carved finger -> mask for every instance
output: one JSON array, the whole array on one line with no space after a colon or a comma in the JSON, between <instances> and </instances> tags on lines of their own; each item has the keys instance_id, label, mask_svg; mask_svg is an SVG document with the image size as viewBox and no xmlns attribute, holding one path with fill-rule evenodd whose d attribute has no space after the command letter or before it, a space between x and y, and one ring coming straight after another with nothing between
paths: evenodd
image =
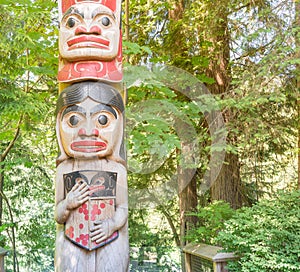
<instances>
[{"instance_id":1,"label":"carved finger","mask_svg":"<svg viewBox=\"0 0 300 272\"><path fill-rule=\"evenodd\" d=\"M98 231L95 231L90 234L92 242L93 241L94 241L101 238L101 237L105 235L105 233L104 233L100 230L96 230Z\"/></svg>"},{"instance_id":2,"label":"carved finger","mask_svg":"<svg viewBox=\"0 0 300 272\"><path fill-rule=\"evenodd\" d=\"M83 182L85 183L80 184L79 188L77 189L81 192L82 191L85 191L89 189L87 183Z\"/></svg>"},{"instance_id":3,"label":"carved finger","mask_svg":"<svg viewBox=\"0 0 300 272\"><path fill-rule=\"evenodd\" d=\"M73 191L73 192L77 190L77 189L80 185L81 184L77 183L72 187L71 191Z\"/></svg>"},{"instance_id":4,"label":"carved finger","mask_svg":"<svg viewBox=\"0 0 300 272\"><path fill-rule=\"evenodd\" d=\"M96 240L96 244L97 242L98 244L102 242L107 239L107 236L106 235Z\"/></svg>"},{"instance_id":5,"label":"carved finger","mask_svg":"<svg viewBox=\"0 0 300 272\"><path fill-rule=\"evenodd\" d=\"M101 221L96 221L98 222L94 222L94 227L93 225L90 229L91 232L95 232L97 230L101 229Z\"/></svg>"},{"instance_id":6,"label":"carved finger","mask_svg":"<svg viewBox=\"0 0 300 272\"><path fill-rule=\"evenodd\" d=\"M84 198L80 200L79 199L80 204L82 204L88 201L89 199L89 197L86 197Z\"/></svg>"},{"instance_id":7,"label":"carved finger","mask_svg":"<svg viewBox=\"0 0 300 272\"><path fill-rule=\"evenodd\" d=\"M79 195L81 196L78 197L83 198L89 197L89 192L87 192L89 191L85 192Z\"/></svg>"}]
</instances>

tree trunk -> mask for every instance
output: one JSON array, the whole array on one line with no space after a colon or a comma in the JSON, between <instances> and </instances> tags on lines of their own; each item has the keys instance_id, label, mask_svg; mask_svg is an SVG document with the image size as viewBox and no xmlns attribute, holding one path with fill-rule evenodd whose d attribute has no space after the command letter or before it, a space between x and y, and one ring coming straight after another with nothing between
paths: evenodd
<instances>
[{"instance_id":1,"label":"tree trunk","mask_svg":"<svg viewBox=\"0 0 300 272\"><path fill-rule=\"evenodd\" d=\"M185 238L191 228L195 226L197 222L197 217L189 215L189 212L195 211L197 204L197 183L196 176L193 169L184 169L178 166L178 175L179 197L180 219L180 246L183 247L185 246L187 241ZM192 179L187 183L189 178ZM185 188L181 188L182 185Z\"/></svg>"},{"instance_id":2,"label":"tree trunk","mask_svg":"<svg viewBox=\"0 0 300 272\"><path fill-rule=\"evenodd\" d=\"M206 39L210 41L212 45L208 53L210 60L209 66L206 72L207 75L215 80L215 83L208 86L208 87L212 94L219 95L221 96L229 90L230 86L230 71L229 62L230 56L228 26L226 11L226 7L227 3L221 3L225 6L222 8L211 5L212 14L217 14L211 25ZM243 198L238 155L227 152L225 156L225 160L218 177L215 181L212 181L211 188L211 200L223 200L230 203L231 207L238 208L242 206ZM229 133L226 141L231 145L235 145L235 138ZM228 109L224 114L224 120L228 123L231 118L231 114Z\"/></svg>"},{"instance_id":3,"label":"tree trunk","mask_svg":"<svg viewBox=\"0 0 300 272\"><path fill-rule=\"evenodd\" d=\"M197 206L197 183L194 173L195 175L196 170L186 166L189 162L182 162L178 164L177 171L177 178L179 193L180 227L180 246L183 247L186 243L185 237L192 225L196 224L196 218L188 215L188 213L195 210ZM185 36L180 34L183 29L181 25L176 23L183 18L184 10L184 0L176 0L169 3L172 4L172 9L169 10L169 17L170 21L175 23L174 24L172 39L172 51L170 51L173 60L179 57L187 57L185 47L186 47ZM187 158L192 159L193 155L193 147L190 143L190 139L188 133L188 127L185 131L186 123L181 120L177 120L175 125L181 133L180 137L181 139L181 152L178 152L178 155Z\"/></svg>"}]
</instances>

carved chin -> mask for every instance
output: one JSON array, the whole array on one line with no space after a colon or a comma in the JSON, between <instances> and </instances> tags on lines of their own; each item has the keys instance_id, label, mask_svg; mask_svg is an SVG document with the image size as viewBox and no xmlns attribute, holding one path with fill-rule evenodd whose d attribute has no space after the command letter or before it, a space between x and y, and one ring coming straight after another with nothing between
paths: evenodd
<instances>
[{"instance_id":1,"label":"carved chin","mask_svg":"<svg viewBox=\"0 0 300 272\"><path fill-rule=\"evenodd\" d=\"M70 158L81 159L87 159L104 158L110 156L113 152L109 149L106 148L101 150L93 148L82 148L75 151L76 150L69 150L69 152L67 152L67 154Z\"/></svg>"}]
</instances>

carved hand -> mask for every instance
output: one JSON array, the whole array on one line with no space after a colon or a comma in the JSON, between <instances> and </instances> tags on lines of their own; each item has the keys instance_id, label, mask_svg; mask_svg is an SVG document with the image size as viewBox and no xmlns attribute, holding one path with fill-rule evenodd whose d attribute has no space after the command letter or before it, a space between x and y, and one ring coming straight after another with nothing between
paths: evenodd
<instances>
[{"instance_id":1,"label":"carved hand","mask_svg":"<svg viewBox=\"0 0 300 272\"><path fill-rule=\"evenodd\" d=\"M89 193L88 188L89 190L87 183L83 182L85 183L79 184L81 183L76 183L73 187L71 191L67 194L66 199L66 207L68 210L72 210L78 207L82 204L86 202L89 198Z\"/></svg>"},{"instance_id":2,"label":"carved hand","mask_svg":"<svg viewBox=\"0 0 300 272\"><path fill-rule=\"evenodd\" d=\"M105 240L111 236L113 232L113 228L109 225L112 223L111 220L105 220L103 221L98 221L94 222L94 226L90 229L91 233L90 235L92 239L92 241L96 241L96 243L99 243Z\"/></svg>"}]
</instances>

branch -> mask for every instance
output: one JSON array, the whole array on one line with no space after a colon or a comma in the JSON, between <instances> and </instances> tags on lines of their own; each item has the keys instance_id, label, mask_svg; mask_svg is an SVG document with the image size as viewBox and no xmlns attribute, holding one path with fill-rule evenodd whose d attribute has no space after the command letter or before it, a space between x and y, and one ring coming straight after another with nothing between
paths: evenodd
<instances>
[{"instance_id":1,"label":"branch","mask_svg":"<svg viewBox=\"0 0 300 272\"><path fill-rule=\"evenodd\" d=\"M163 213L167 220L172 230L176 244L179 248L180 246L180 241L179 236L177 232L176 228L172 220L172 218L170 214L162 207L164 206L161 206L161 212Z\"/></svg>"},{"instance_id":2,"label":"branch","mask_svg":"<svg viewBox=\"0 0 300 272\"><path fill-rule=\"evenodd\" d=\"M20 133L20 126L23 119L23 115L22 114L18 122L17 127L15 134L13 138L10 142L7 147L1 155L1 159L0 161L3 162L8 154L10 150L11 150L15 143Z\"/></svg>"},{"instance_id":3,"label":"branch","mask_svg":"<svg viewBox=\"0 0 300 272\"><path fill-rule=\"evenodd\" d=\"M180 246L180 239L175 226L172 220L172 218L170 214L165 210L163 205L160 201L155 195L150 192L149 193L159 205L161 211L166 218L171 228L172 232L174 236L175 242L177 246Z\"/></svg>"}]
</instances>

